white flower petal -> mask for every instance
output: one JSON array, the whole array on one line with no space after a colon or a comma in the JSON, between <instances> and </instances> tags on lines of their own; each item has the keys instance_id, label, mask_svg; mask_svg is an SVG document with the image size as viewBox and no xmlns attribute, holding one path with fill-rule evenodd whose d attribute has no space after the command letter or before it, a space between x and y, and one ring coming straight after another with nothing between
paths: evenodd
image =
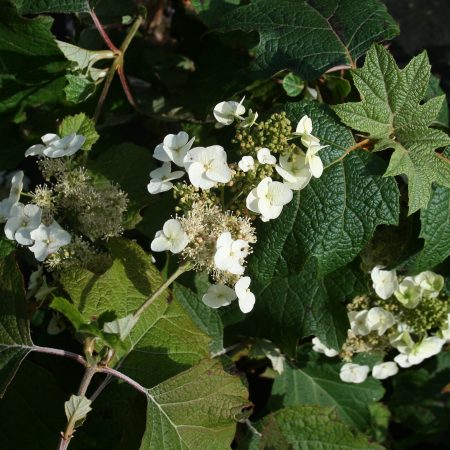
<instances>
[{"instance_id":1,"label":"white flower petal","mask_svg":"<svg viewBox=\"0 0 450 450\"><path fill-rule=\"evenodd\" d=\"M361 383L365 381L370 371L370 367L366 365L362 365L350 363L346 363L341 367L340 374L340 379L345 382L353 383L357 384Z\"/></svg>"},{"instance_id":2,"label":"white flower petal","mask_svg":"<svg viewBox=\"0 0 450 450\"><path fill-rule=\"evenodd\" d=\"M398 368L397 363L389 361L391 362L385 362L377 364L374 365L372 369L372 375L374 378L382 380L395 375L397 374L399 369Z\"/></svg>"},{"instance_id":3,"label":"white flower petal","mask_svg":"<svg viewBox=\"0 0 450 450\"><path fill-rule=\"evenodd\" d=\"M215 309L224 306L228 306L232 301L236 299L236 295L233 289L229 287L222 284L215 285L211 285L208 290L203 296L202 299L203 303L210 307Z\"/></svg>"}]
</instances>

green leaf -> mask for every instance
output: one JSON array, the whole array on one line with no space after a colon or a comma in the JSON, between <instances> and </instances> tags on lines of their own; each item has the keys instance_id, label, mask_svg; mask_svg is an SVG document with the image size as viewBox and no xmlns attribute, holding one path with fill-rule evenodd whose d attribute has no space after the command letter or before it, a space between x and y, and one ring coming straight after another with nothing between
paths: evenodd
<instances>
[{"instance_id":1,"label":"green leaf","mask_svg":"<svg viewBox=\"0 0 450 450\"><path fill-rule=\"evenodd\" d=\"M426 101L432 98L440 96L445 94L444 90L440 86L440 80L435 75L431 74L430 80L424 100ZM439 126L448 127L449 123L449 110L447 101L444 101L442 105L441 109L433 123Z\"/></svg>"},{"instance_id":2,"label":"green leaf","mask_svg":"<svg viewBox=\"0 0 450 450\"><path fill-rule=\"evenodd\" d=\"M282 69L290 69L304 80L312 79L323 73L330 67L342 64L355 64L355 60L366 52L372 43L393 38L398 32L398 26L388 13L385 6L379 0L366 0L363 5L352 0L326 0L311 2L294 2L290 0L278 0L275 5L273 0L252 0L250 4L231 8L226 0L214 0L200 9L200 18L220 31L239 30L246 32L257 31L261 38L255 50L254 69L267 77Z\"/></svg>"},{"instance_id":3,"label":"green leaf","mask_svg":"<svg viewBox=\"0 0 450 450\"><path fill-rule=\"evenodd\" d=\"M78 114L73 116L69 116L65 117L59 126L59 135L62 137L75 133L85 136L86 140L82 147L83 150L90 150L95 142L99 139L99 135L96 131L94 121L83 113Z\"/></svg>"},{"instance_id":4,"label":"green leaf","mask_svg":"<svg viewBox=\"0 0 450 450\"><path fill-rule=\"evenodd\" d=\"M14 242L8 239L4 236L3 236L1 237L0 238L0 258L4 258L14 251L15 247Z\"/></svg>"},{"instance_id":5,"label":"green leaf","mask_svg":"<svg viewBox=\"0 0 450 450\"><path fill-rule=\"evenodd\" d=\"M211 353L220 353L223 349L223 325L218 311L205 305L201 300L199 296L189 289L175 282L173 289L174 295L177 300L190 315L190 316L199 328L212 338L209 347Z\"/></svg>"},{"instance_id":6,"label":"green leaf","mask_svg":"<svg viewBox=\"0 0 450 450\"><path fill-rule=\"evenodd\" d=\"M358 449L365 450L382 450L381 446L370 443L365 435L355 433L348 427L337 419L333 408L327 408L315 406L296 406L282 409L265 417L260 423L258 428L262 430L262 436L259 440L256 436L254 440L259 441L259 448L267 450L280 447L273 447L274 440L278 437L278 442L284 442L284 446L279 448L297 450L303 449L314 450L354 450Z\"/></svg>"},{"instance_id":7,"label":"green leaf","mask_svg":"<svg viewBox=\"0 0 450 450\"><path fill-rule=\"evenodd\" d=\"M118 355L122 358L118 363L123 371L148 387L152 386L186 369L209 355L208 349L209 337L199 330L184 309L177 301L172 299L172 294L167 290L144 312L125 341L131 353ZM122 239L112 239L109 245L114 260L111 268L102 275L96 275L86 270L73 270L61 274L61 282L75 304L85 319L89 321L97 318L106 311L114 311L118 317L125 317L134 312L164 281L150 260L150 255L146 254L136 243Z\"/></svg>"},{"instance_id":8,"label":"green leaf","mask_svg":"<svg viewBox=\"0 0 450 450\"><path fill-rule=\"evenodd\" d=\"M132 314L130 314L125 317L117 319L113 321L105 323L103 329L106 333L110 333L117 334L121 340L125 340L130 333L132 329L136 324L138 319Z\"/></svg>"},{"instance_id":9,"label":"green leaf","mask_svg":"<svg viewBox=\"0 0 450 450\"><path fill-rule=\"evenodd\" d=\"M92 402L86 396L71 395L70 399L64 403L64 407L66 416L68 421L71 421L74 425L76 427L80 426L85 420L87 415L92 409L90 406Z\"/></svg>"},{"instance_id":10,"label":"green leaf","mask_svg":"<svg viewBox=\"0 0 450 450\"><path fill-rule=\"evenodd\" d=\"M96 86L95 83L84 77L76 75L70 74L66 75L67 84L64 89L66 95L66 99L74 103L79 103L83 102L92 95L95 91Z\"/></svg>"},{"instance_id":11,"label":"green leaf","mask_svg":"<svg viewBox=\"0 0 450 450\"><path fill-rule=\"evenodd\" d=\"M0 398L3 396L9 384L16 373L22 361L32 349L33 344L30 336L29 323L26 316L26 299L22 275L16 262L13 254L12 254L0 260Z\"/></svg>"},{"instance_id":12,"label":"green leaf","mask_svg":"<svg viewBox=\"0 0 450 450\"><path fill-rule=\"evenodd\" d=\"M299 95L303 90L305 86L305 82L298 76L291 72L283 78L282 85L287 95L291 97L295 97Z\"/></svg>"},{"instance_id":13,"label":"green leaf","mask_svg":"<svg viewBox=\"0 0 450 450\"><path fill-rule=\"evenodd\" d=\"M351 132L337 122L332 112L326 107L310 102L286 104L285 109L294 124L306 113L311 117L314 125L314 132L328 147L321 151L321 157L326 167L322 177L311 181L307 188L296 194L278 219L261 225L255 250L249 265L257 301L254 310L240 327L238 331L268 338L283 350L293 352L298 338L313 335L317 336L330 347L339 348L345 340L348 326L345 310L341 303L341 293L332 286L327 286L324 277L353 260L372 236L376 226L380 224L397 224L399 212L399 192L394 180L380 177L384 170L384 163L380 158L363 151L354 151L341 160L346 150L354 144Z\"/></svg>"},{"instance_id":14,"label":"green leaf","mask_svg":"<svg viewBox=\"0 0 450 450\"><path fill-rule=\"evenodd\" d=\"M222 367L220 360L204 361L188 370L156 386L148 391L147 427L141 443L141 450L158 449L202 450L206 449L229 450L235 434L236 421L249 415L249 411L242 411L252 405L247 398L247 392L238 376L228 374Z\"/></svg>"},{"instance_id":15,"label":"green leaf","mask_svg":"<svg viewBox=\"0 0 450 450\"><path fill-rule=\"evenodd\" d=\"M286 364L283 374L276 377L272 390L271 407L276 408L299 405L316 405L334 408L339 419L351 426L363 431L369 427L371 420L369 405L383 397L384 391L379 381L373 378L367 379L364 383L358 384L343 383L339 377L341 362L326 362L321 358L316 357L306 364L301 364L301 360L296 364Z\"/></svg>"},{"instance_id":16,"label":"green leaf","mask_svg":"<svg viewBox=\"0 0 450 450\"><path fill-rule=\"evenodd\" d=\"M89 12L90 8L88 0L12 0L17 9L20 14L36 14L45 12L52 13L72 13Z\"/></svg>"},{"instance_id":17,"label":"green leaf","mask_svg":"<svg viewBox=\"0 0 450 450\"><path fill-rule=\"evenodd\" d=\"M435 149L450 145L450 138L442 131L428 127L436 119L446 96L435 97L422 104L430 79L430 67L426 51L412 59L404 69L400 70L389 52L382 46L374 45L367 54L364 67L353 72L354 82L362 97L362 101L335 105L334 109L344 123L358 131L367 133L369 138L378 141L375 150L390 148L395 150L391 157L385 176L392 176L404 174L408 176L409 214L426 207L429 202L433 181L450 189L450 162L434 151Z\"/></svg>"}]
</instances>

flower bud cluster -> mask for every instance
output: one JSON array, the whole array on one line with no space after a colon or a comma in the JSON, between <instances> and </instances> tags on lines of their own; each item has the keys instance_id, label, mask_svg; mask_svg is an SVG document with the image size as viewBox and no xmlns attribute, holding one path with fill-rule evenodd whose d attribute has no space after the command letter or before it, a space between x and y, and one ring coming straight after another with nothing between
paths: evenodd
<instances>
[{"instance_id":1,"label":"flower bud cluster","mask_svg":"<svg viewBox=\"0 0 450 450\"><path fill-rule=\"evenodd\" d=\"M341 369L341 379L346 382L360 383L364 381L371 371L374 378L383 379L396 374L400 368L406 368L418 364L440 352L446 342L450 342L450 300L443 294L444 280L442 276L427 270L415 276L398 277L395 270L385 270L380 266L375 266L371 272L372 285L375 295L356 297L348 307L348 315L350 326L347 339L340 351L339 356L346 362ZM394 356L392 361L379 362L372 367L352 363L352 357L358 353L364 353ZM327 348L315 338L313 349L330 357L338 354L337 350Z\"/></svg>"}]
</instances>

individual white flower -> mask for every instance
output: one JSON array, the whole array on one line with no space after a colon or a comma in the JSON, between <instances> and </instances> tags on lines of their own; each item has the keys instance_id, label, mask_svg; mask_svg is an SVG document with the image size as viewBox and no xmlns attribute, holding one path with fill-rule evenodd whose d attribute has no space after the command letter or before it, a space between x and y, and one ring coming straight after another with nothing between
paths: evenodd
<instances>
[{"instance_id":1,"label":"individual white flower","mask_svg":"<svg viewBox=\"0 0 450 450\"><path fill-rule=\"evenodd\" d=\"M372 331L377 331L379 336L383 335L386 331L388 329L394 325L395 319L393 315L389 312L380 307L373 307L367 312L366 323L367 327Z\"/></svg>"},{"instance_id":2,"label":"individual white flower","mask_svg":"<svg viewBox=\"0 0 450 450\"><path fill-rule=\"evenodd\" d=\"M269 177L266 177L258 184L257 188L253 189L248 195L246 201L246 205L248 209L262 216L261 220L266 221L277 218L281 213L283 206L290 202L293 197L292 191L287 186L280 182L274 181Z\"/></svg>"},{"instance_id":3,"label":"individual white flower","mask_svg":"<svg viewBox=\"0 0 450 450\"><path fill-rule=\"evenodd\" d=\"M19 200L22 192L23 186L24 171L17 171L13 176L11 180L11 184L10 193L8 197L4 199L0 202L0 223L7 221L10 216L12 208Z\"/></svg>"},{"instance_id":4,"label":"individual white flower","mask_svg":"<svg viewBox=\"0 0 450 450\"><path fill-rule=\"evenodd\" d=\"M25 155L26 157L31 156L42 156L44 155L44 151L51 143L56 141L60 139L61 138L57 135L52 133L47 133L41 137L41 141L45 144L44 145L40 144L37 144L30 147L26 150Z\"/></svg>"},{"instance_id":5,"label":"individual white flower","mask_svg":"<svg viewBox=\"0 0 450 450\"><path fill-rule=\"evenodd\" d=\"M39 261L43 261L46 257L55 252L61 247L70 243L71 241L71 235L66 231L54 220L49 226L42 224L30 233L30 237L34 241L34 245L28 248L34 253L36 259Z\"/></svg>"},{"instance_id":6,"label":"individual white flower","mask_svg":"<svg viewBox=\"0 0 450 450\"><path fill-rule=\"evenodd\" d=\"M372 375L374 378L382 380L395 375L397 374L399 369L398 368L397 364L395 362L389 361L390 362L385 362L379 363L374 365L372 369Z\"/></svg>"},{"instance_id":7,"label":"individual white flower","mask_svg":"<svg viewBox=\"0 0 450 450\"><path fill-rule=\"evenodd\" d=\"M394 357L394 361L402 368L408 368L414 365L414 364L409 361L408 356L409 355L401 353Z\"/></svg>"},{"instance_id":8,"label":"individual white flower","mask_svg":"<svg viewBox=\"0 0 450 450\"><path fill-rule=\"evenodd\" d=\"M40 137L44 145L40 144L32 146L25 152L25 156L41 156L43 155L52 158L56 158L66 156L70 156L76 153L82 146L86 140L85 136L72 133L69 135L62 138L55 134L50 133Z\"/></svg>"},{"instance_id":9,"label":"individual white flower","mask_svg":"<svg viewBox=\"0 0 450 450\"><path fill-rule=\"evenodd\" d=\"M393 294L397 288L398 284L395 270L387 271L389 270L382 270L383 266L377 265L372 269L371 274L371 278L373 282L373 287L377 295L381 298L385 300L389 298Z\"/></svg>"},{"instance_id":10,"label":"individual white flower","mask_svg":"<svg viewBox=\"0 0 450 450\"><path fill-rule=\"evenodd\" d=\"M191 148L194 141L195 137L190 140L188 134L182 131L177 134L170 134L165 137L162 143L155 147L153 155L155 159L165 162L173 162L182 168L184 164L184 159L187 153Z\"/></svg>"},{"instance_id":11,"label":"individual white flower","mask_svg":"<svg viewBox=\"0 0 450 450\"><path fill-rule=\"evenodd\" d=\"M253 309L255 302L255 295L251 292L249 288L251 281L250 277L246 276L239 279L235 285L234 289L237 296L240 310L244 313L248 313Z\"/></svg>"},{"instance_id":12,"label":"individual white flower","mask_svg":"<svg viewBox=\"0 0 450 450\"><path fill-rule=\"evenodd\" d=\"M221 307L230 305L232 301L236 300L236 295L235 291L231 288L223 284L217 284L215 285L211 285L203 296L202 299L203 303L212 308L216 309Z\"/></svg>"},{"instance_id":13,"label":"individual white flower","mask_svg":"<svg viewBox=\"0 0 450 450\"><path fill-rule=\"evenodd\" d=\"M189 238L183 229L180 221L176 219L170 219L165 222L162 230L156 231L155 237L151 243L151 250L157 252L165 251L168 250L175 254L179 253L186 247L189 242Z\"/></svg>"},{"instance_id":14,"label":"individual white flower","mask_svg":"<svg viewBox=\"0 0 450 450\"><path fill-rule=\"evenodd\" d=\"M409 330L405 329L400 329L398 333L390 337L390 342L391 346L397 349L401 353L407 353L411 351L415 344L412 338Z\"/></svg>"},{"instance_id":15,"label":"individual white flower","mask_svg":"<svg viewBox=\"0 0 450 450\"><path fill-rule=\"evenodd\" d=\"M296 131L292 134L296 135L301 136L302 143L307 147L313 142L319 143L318 138L312 136L313 125L310 116L304 115L300 120L296 128Z\"/></svg>"},{"instance_id":16,"label":"individual white flower","mask_svg":"<svg viewBox=\"0 0 450 450\"><path fill-rule=\"evenodd\" d=\"M326 147L319 144L313 144L308 146L305 159L306 166L308 167L313 177L318 178L322 175L323 171L323 164L321 158L317 154L320 150Z\"/></svg>"},{"instance_id":17,"label":"individual white flower","mask_svg":"<svg viewBox=\"0 0 450 450\"><path fill-rule=\"evenodd\" d=\"M430 271L426 271L421 273L414 277L414 281L420 286L422 293L425 296L434 298L438 296L444 285L444 279L442 276Z\"/></svg>"},{"instance_id":18,"label":"individual white flower","mask_svg":"<svg viewBox=\"0 0 450 450\"><path fill-rule=\"evenodd\" d=\"M243 115L246 111L246 109L243 105L244 97L239 103L235 101L224 101L217 104L214 108L213 112L214 116L218 122L224 125L231 125L236 118L244 121Z\"/></svg>"},{"instance_id":19,"label":"individual white flower","mask_svg":"<svg viewBox=\"0 0 450 450\"><path fill-rule=\"evenodd\" d=\"M370 334L370 329L367 324L367 316L368 310L362 310L358 311L352 311L348 312L348 317L350 324L351 329L354 334L358 336L364 336Z\"/></svg>"},{"instance_id":20,"label":"individual white flower","mask_svg":"<svg viewBox=\"0 0 450 450\"><path fill-rule=\"evenodd\" d=\"M240 122L239 127L242 128L248 128L252 126L256 121L258 117L258 112L254 112L250 109L246 118Z\"/></svg>"},{"instance_id":21,"label":"individual white flower","mask_svg":"<svg viewBox=\"0 0 450 450\"><path fill-rule=\"evenodd\" d=\"M191 182L194 186L203 189L209 189L217 185L218 182L223 183L228 183L231 179L233 171L227 166L227 155L223 147L216 145L205 147L197 147L189 151L184 159L184 163Z\"/></svg>"},{"instance_id":22,"label":"individual white flower","mask_svg":"<svg viewBox=\"0 0 450 450\"><path fill-rule=\"evenodd\" d=\"M229 232L223 232L219 237L216 244L217 249L214 258L215 266L220 270L227 271L236 275L242 275L244 272L244 268L240 262L248 255L249 244L247 241L239 239L237 240L233 240Z\"/></svg>"},{"instance_id":23,"label":"individual white flower","mask_svg":"<svg viewBox=\"0 0 450 450\"><path fill-rule=\"evenodd\" d=\"M272 165L276 164L276 157L271 154L270 149L266 148L262 148L258 150L257 154L257 158L259 162L259 163Z\"/></svg>"},{"instance_id":24,"label":"individual white flower","mask_svg":"<svg viewBox=\"0 0 450 450\"><path fill-rule=\"evenodd\" d=\"M150 172L151 180L147 187L150 194L155 194L164 192L168 191L173 188L173 183L170 182L180 178L184 175L184 171L177 171L171 172L171 162L164 162L162 166Z\"/></svg>"},{"instance_id":25,"label":"individual white flower","mask_svg":"<svg viewBox=\"0 0 450 450\"><path fill-rule=\"evenodd\" d=\"M350 363L346 363L341 367L340 372L340 379L345 382L358 384L364 382L369 374L370 368L369 366Z\"/></svg>"},{"instance_id":26,"label":"individual white flower","mask_svg":"<svg viewBox=\"0 0 450 450\"><path fill-rule=\"evenodd\" d=\"M255 165L254 160L252 156L243 156L241 160L238 163L239 168L244 172L248 172L248 171L253 169Z\"/></svg>"},{"instance_id":27,"label":"individual white flower","mask_svg":"<svg viewBox=\"0 0 450 450\"><path fill-rule=\"evenodd\" d=\"M306 165L305 155L302 151L300 154L296 154L291 157L282 154L279 159L279 165L274 166L278 173L284 180L284 184L293 190L301 190L308 184L311 178L311 173L309 169Z\"/></svg>"},{"instance_id":28,"label":"individual white flower","mask_svg":"<svg viewBox=\"0 0 450 450\"><path fill-rule=\"evenodd\" d=\"M409 309L415 308L419 303L422 297L420 285L416 283L413 277L405 277L399 284L397 289L394 294L398 301L404 306Z\"/></svg>"},{"instance_id":29,"label":"individual white flower","mask_svg":"<svg viewBox=\"0 0 450 450\"><path fill-rule=\"evenodd\" d=\"M322 343L318 337L314 337L312 340L312 344L313 344L312 350L316 352L321 353L328 357L333 357L338 356L339 352L333 349L329 348Z\"/></svg>"},{"instance_id":30,"label":"individual white flower","mask_svg":"<svg viewBox=\"0 0 450 450\"><path fill-rule=\"evenodd\" d=\"M31 231L35 230L41 223L42 210L37 205L31 204L24 205L19 202L12 207L10 216L5 225L5 234L8 239L15 240L22 245L30 245L34 243L30 235Z\"/></svg>"},{"instance_id":31,"label":"individual white flower","mask_svg":"<svg viewBox=\"0 0 450 450\"><path fill-rule=\"evenodd\" d=\"M420 364L424 360L433 356L440 353L445 342L445 340L440 338L436 336L429 336L422 339L419 343L415 344L412 348L407 354L408 358L408 362L415 364Z\"/></svg>"}]
</instances>

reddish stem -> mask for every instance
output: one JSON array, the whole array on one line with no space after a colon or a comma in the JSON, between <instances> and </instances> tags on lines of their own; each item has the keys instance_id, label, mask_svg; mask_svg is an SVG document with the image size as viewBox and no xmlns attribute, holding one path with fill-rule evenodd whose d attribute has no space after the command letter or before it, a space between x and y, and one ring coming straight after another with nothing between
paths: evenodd
<instances>
[{"instance_id":1,"label":"reddish stem","mask_svg":"<svg viewBox=\"0 0 450 450\"><path fill-rule=\"evenodd\" d=\"M113 43L110 39L105 30L103 26L100 22L93 9L92 11L91 9L90 14L92 19L96 27L109 49L115 53L119 53L120 51L119 50Z\"/></svg>"}]
</instances>

